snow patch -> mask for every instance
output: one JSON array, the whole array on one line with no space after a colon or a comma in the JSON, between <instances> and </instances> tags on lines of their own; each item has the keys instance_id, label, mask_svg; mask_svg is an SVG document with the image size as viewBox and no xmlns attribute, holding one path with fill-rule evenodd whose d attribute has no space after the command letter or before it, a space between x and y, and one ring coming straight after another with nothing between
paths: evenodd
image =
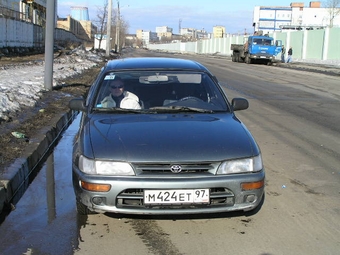
<instances>
[{"instance_id":1,"label":"snow patch","mask_svg":"<svg viewBox=\"0 0 340 255\"><path fill-rule=\"evenodd\" d=\"M7 121L10 119L10 114L21 110L22 107L33 107L39 99L42 93L46 90L44 84L44 61L39 62L29 62L24 65L9 65L5 66L0 69L0 122ZM79 74L103 61L101 56L89 51L88 52L80 48L72 51L72 55L64 55L55 59L54 58L53 71L53 86L61 85L61 81L66 78Z\"/></svg>"}]
</instances>

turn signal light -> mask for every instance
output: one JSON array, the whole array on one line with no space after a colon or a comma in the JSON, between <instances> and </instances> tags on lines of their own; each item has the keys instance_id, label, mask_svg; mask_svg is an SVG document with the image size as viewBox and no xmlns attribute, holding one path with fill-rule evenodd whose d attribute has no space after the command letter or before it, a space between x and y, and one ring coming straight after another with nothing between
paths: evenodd
<instances>
[{"instance_id":1,"label":"turn signal light","mask_svg":"<svg viewBox=\"0 0 340 255\"><path fill-rule=\"evenodd\" d=\"M259 189L263 187L264 185L264 180L260 180L262 181L256 182L242 183L241 186L242 190L250 190Z\"/></svg>"},{"instance_id":2,"label":"turn signal light","mask_svg":"<svg viewBox=\"0 0 340 255\"><path fill-rule=\"evenodd\" d=\"M107 184L99 184L89 183L82 181L80 181L81 187L86 190L96 192L107 192L111 189L111 185Z\"/></svg>"}]
</instances>

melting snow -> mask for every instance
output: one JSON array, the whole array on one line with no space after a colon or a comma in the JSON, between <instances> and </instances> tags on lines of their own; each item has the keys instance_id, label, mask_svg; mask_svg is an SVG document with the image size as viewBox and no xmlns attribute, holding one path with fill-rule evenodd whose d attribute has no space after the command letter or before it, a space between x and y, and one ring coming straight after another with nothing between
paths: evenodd
<instances>
[{"instance_id":1,"label":"melting snow","mask_svg":"<svg viewBox=\"0 0 340 255\"><path fill-rule=\"evenodd\" d=\"M30 62L23 65L8 65L0 68L0 123L8 120L11 113L18 111L25 106L34 106L39 99L41 95L45 90L44 79L44 72L45 70L44 61L38 62ZM63 79L81 73L85 70L97 65L98 63L103 61L103 57L90 51L86 51L79 48L70 55L63 55L62 57L54 59L53 70L53 86L61 85Z\"/></svg>"}]
</instances>

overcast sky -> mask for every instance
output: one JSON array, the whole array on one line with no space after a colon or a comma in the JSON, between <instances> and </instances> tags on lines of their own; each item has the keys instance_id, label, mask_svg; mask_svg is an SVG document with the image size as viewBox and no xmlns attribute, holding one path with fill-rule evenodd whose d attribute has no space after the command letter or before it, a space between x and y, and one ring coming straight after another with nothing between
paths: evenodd
<instances>
[{"instance_id":1,"label":"overcast sky","mask_svg":"<svg viewBox=\"0 0 340 255\"><path fill-rule=\"evenodd\" d=\"M181 23L181 28L186 28L203 29L211 33L214 25L225 26L227 33L242 33L246 30L248 32L253 32L253 11L255 6L288 6L295 1L283 0L238 0L240 1L218 0L205 1L201 0L142 0L119 0L121 14L124 20L128 22L129 26L129 33L136 33L137 28L146 31L156 31L156 27L165 26L172 28L174 33L179 33L179 26ZM90 20L95 20L98 8L102 8L105 0L58 0L58 15L63 18L71 14L71 7L88 7ZM113 8L117 8L117 0L112 0ZM309 1L305 1L305 6L309 6Z\"/></svg>"}]
</instances>

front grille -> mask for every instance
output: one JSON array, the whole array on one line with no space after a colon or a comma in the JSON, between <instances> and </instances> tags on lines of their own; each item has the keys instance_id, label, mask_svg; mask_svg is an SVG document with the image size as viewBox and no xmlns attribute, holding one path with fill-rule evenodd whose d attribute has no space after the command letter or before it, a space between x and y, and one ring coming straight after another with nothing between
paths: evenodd
<instances>
[{"instance_id":1,"label":"front grille","mask_svg":"<svg viewBox=\"0 0 340 255\"><path fill-rule=\"evenodd\" d=\"M183 164L134 164L134 167L137 173L144 174L172 174L175 172L171 171L173 165L174 166L179 166L181 167L181 171L175 174L202 174L207 173L211 171L214 171L215 167L210 163L192 163L194 164L188 163L190 164L187 163Z\"/></svg>"},{"instance_id":2,"label":"front grille","mask_svg":"<svg viewBox=\"0 0 340 255\"><path fill-rule=\"evenodd\" d=\"M234 194L229 190L225 188L221 187L222 188L210 188L210 200L209 204L193 204L177 205L179 204L173 205L144 205L143 200L143 189L128 189L122 192L117 196L116 203L117 208L128 209L140 209L138 208L147 209L163 209L161 208L168 209L190 209L201 208L233 206L235 202Z\"/></svg>"}]
</instances>

